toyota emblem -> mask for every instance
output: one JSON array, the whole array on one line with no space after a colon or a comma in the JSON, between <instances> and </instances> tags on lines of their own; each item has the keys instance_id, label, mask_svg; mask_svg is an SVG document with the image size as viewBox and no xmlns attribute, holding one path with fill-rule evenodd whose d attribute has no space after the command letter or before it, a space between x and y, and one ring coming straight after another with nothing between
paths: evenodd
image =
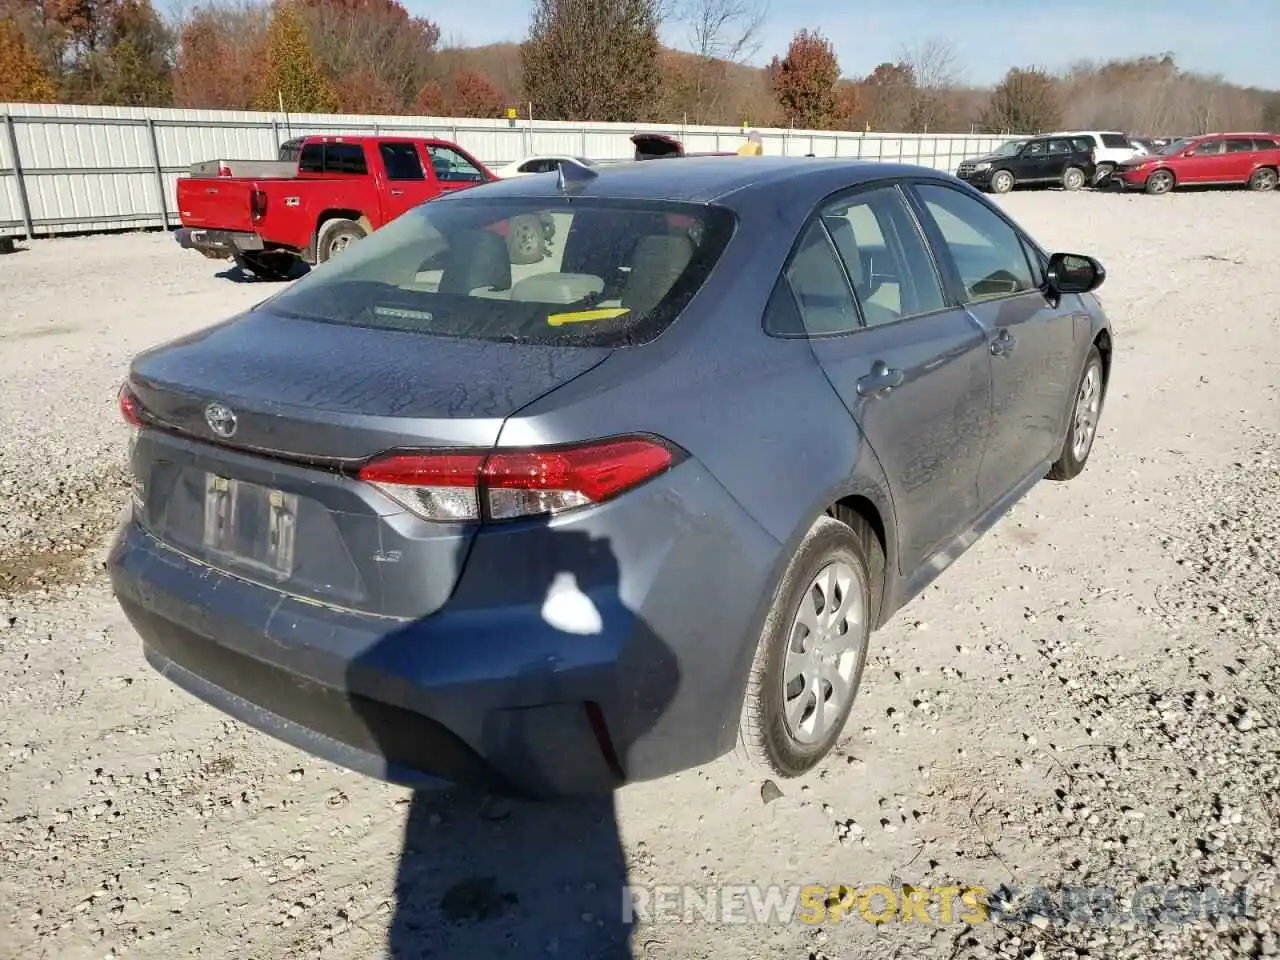
<instances>
[{"instance_id":1,"label":"toyota emblem","mask_svg":"<svg viewBox=\"0 0 1280 960\"><path fill-rule=\"evenodd\" d=\"M237 418L234 412L223 404L214 402L207 405L205 409L206 422L213 433L222 438L229 438L233 436L237 428Z\"/></svg>"}]
</instances>

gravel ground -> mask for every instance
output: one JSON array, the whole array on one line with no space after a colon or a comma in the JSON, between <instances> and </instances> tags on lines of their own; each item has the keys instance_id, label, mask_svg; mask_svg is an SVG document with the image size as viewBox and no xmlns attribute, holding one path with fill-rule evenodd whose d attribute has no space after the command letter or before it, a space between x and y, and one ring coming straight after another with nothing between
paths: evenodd
<instances>
[{"instance_id":1,"label":"gravel ground","mask_svg":"<svg viewBox=\"0 0 1280 960\"><path fill-rule=\"evenodd\" d=\"M597 801L546 806L476 802L464 796L416 796L324 765L225 719L151 674L100 573L105 538L124 501L115 389L133 352L230 315L272 288L237 280L157 234L47 241L0 260L0 810L0 958L255 957L506 956L691 958L1006 957L1224 957L1277 955L1280 930L1280 643L1279 274L1275 269L1277 198L1232 192L1154 198L1036 191L1001 201L1050 247L1096 253L1110 270L1101 295L1117 329L1116 372L1091 466L1072 484L1043 484L877 637L863 692L837 755L806 780L762 785L727 761ZM931 897L927 918L910 910L873 924L881 900L840 900L783 924L646 914L628 931L620 913L624 884L695 884L725 894L735 885L886 886ZM932 891L950 885L990 890L991 917L945 918ZM1115 890L1111 916L1099 890L1081 910L1079 887Z\"/></svg>"}]
</instances>

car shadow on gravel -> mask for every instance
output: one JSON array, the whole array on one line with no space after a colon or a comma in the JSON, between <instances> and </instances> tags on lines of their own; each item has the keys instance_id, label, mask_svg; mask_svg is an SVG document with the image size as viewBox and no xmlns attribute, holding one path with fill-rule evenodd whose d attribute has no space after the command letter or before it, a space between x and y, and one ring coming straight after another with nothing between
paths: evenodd
<instances>
[{"instance_id":1,"label":"car shadow on gravel","mask_svg":"<svg viewBox=\"0 0 1280 960\"><path fill-rule=\"evenodd\" d=\"M290 272L288 277L282 280L265 280L256 276L252 273L244 270L239 265L233 265L214 274L217 279L228 280L235 283L258 284L265 288L278 287L304 276L310 271L310 267L299 262Z\"/></svg>"},{"instance_id":2,"label":"car shadow on gravel","mask_svg":"<svg viewBox=\"0 0 1280 960\"><path fill-rule=\"evenodd\" d=\"M397 958L558 956L596 960L630 960L632 923L623 906L628 871L611 793L542 801L523 799L499 788L497 792L422 789L412 793L397 866L394 897L384 956ZM627 729L610 726L611 759L583 723L566 723L563 736L540 732L540 756L626 766L631 748L656 725L673 700L681 678L674 654L642 620L627 611L618 598L619 564L607 540L564 531L546 540L545 569L501 584L503 601L529 602L551 629L561 631L576 643L608 645L625 638L613 677L618 686L613 696L637 721ZM406 752L405 729L385 712L354 705L384 756ZM492 713L485 720L485 740L503 744L505 753L532 757L532 744L523 725L495 731ZM405 637L398 631L371 648L356 664L402 658ZM578 586L563 620L554 615L549 604L569 573ZM520 667L539 672L548 688L561 678L546 675L542 656ZM545 782L546 770L532 763L525 775L533 782ZM567 675L591 661L589 655L564 670ZM586 704L570 703L566 709L587 713ZM421 622L408 629L423 637Z\"/></svg>"}]
</instances>

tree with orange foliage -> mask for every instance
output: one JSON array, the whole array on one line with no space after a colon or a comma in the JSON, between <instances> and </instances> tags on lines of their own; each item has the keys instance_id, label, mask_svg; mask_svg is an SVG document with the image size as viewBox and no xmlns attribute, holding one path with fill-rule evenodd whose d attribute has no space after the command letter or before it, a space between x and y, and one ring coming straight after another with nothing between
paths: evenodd
<instances>
[{"instance_id":1,"label":"tree with orange foliage","mask_svg":"<svg viewBox=\"0 0 1280 960\"><path fill-rule=\"evenodd\" d=\"M211 4L196 8L180 33L179 52L173 78L174 100L178 107L245 110L251 108L260 83L261 68L266 56L266 36L269 16L265 8L252 5Z\"/></svg>"},{"instance_id":2,"label":"tree with orange foliage","mask_svg":"<svg viewBox=\"0 0 1280 960\"><path fill-rule=\"evenodd\" d=\"M431 80L424 84L417 94L414 104L414 112L421 116L441 117L446 115L445 96L442 86L437 80Z\"/></svg>"},{"instance_id":3,"label":"tree with orange foliage","mask_svg":"<svg viewBox=\"0 0 1280 960\"><path fill-rule=\"evenodd\" d=\"M15 21L7 20L0 23L0 101L19 102L54 102L57 98L55 87Z\"/></svg>"},{"instance_id":4,"label":"tree with orange foliage","mask_svg":"<svg viewBox=\"0 0 1280 960\"><path fill-rule=\"evenodd\" d=\"M471 118L501 118L504 114L506 105L495 85L483 74L475 70L461 69L453 76L451 85L452 89L448 104L450 115Z\"/></svg>"},{"instance_id":5,"label":"tree with orange foliage","mask_svg":"<svg viewBox=\"0 0 1280 960\"><path fill-rule=\"evenodd\" d=\"M768 68L776 97L788 122L803 129L829 129L837 120L836 86L839 79L839 67L832 43L816 30L801 29L792 39L785 58L774 57Z\"/></svg>"},{"instance_id":6,"label":"tree with orange foliage","mask_svg":"<svg viewBox=\"0 0 1280 960\"><path fill-rule=\"evenodd\" d=\"M412 16L398 0L296 0L316 57L327 77L340 78L336 89L344 111L353 113L357 104L365 105L359 112L394 114L407 110L425 83L439 75L437 46L440 33L438 26L425 18Z\"/></svg>"}]
</instances>

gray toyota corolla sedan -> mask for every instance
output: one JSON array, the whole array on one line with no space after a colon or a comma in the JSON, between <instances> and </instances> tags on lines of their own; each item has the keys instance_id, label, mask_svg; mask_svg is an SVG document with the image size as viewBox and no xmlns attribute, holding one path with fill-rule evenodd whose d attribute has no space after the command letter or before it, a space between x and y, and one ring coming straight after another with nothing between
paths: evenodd
<instances>
[{"instance_id":1,"label":"gray toyota corolla sedan","mask_svg":"<svg viewBox=\"0 0 1280 960\"><path fill-rule=\"evenodd\" d=\"M114 588L154 667L189 692L262 731L356 770L411 786L450 782L544 796L602 790L701 764L736 748L777 777L803 775L832 749L852 708L873 631L952 562L1041 478L1072 479L1089 458L1112 364L1112 332L1094 294L1104 270L1087 255L1050 254L987 199L945 173L903 165L795 158L691 158L586 168L486 185L422 205L242 315L136 357L119 398L132 438L133 504L109 558ZM515 216L551 216L556 236L542 262L513 267L502 235Z\"/></svg>"}]
</instances>

